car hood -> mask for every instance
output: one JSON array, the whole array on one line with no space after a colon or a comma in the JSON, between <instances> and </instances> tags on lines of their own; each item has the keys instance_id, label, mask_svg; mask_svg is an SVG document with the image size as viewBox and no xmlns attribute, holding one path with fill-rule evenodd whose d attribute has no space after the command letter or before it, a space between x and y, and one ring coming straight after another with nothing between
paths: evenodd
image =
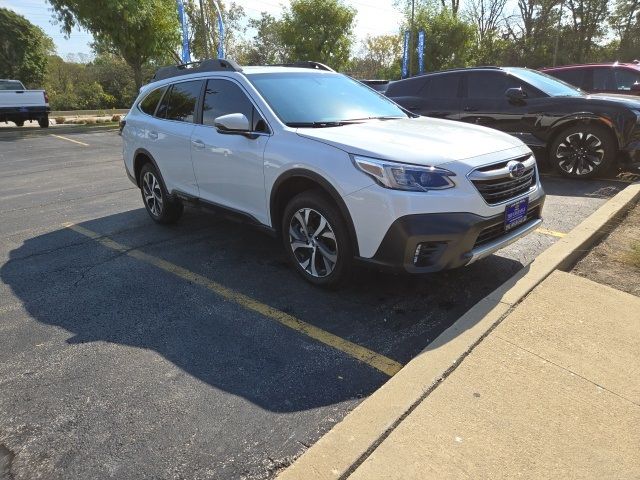
<instances>
[{"instance_id":1,"label":"car hood","mask_svg":"<svg viewBox=\"0 0 640 480\"><path fill-rule=\"evenodd\" d=\"M386 120L374 120L338 127L297 129L298 135L337 147L348 153L419 165L436 165L483 156L492 153L524 146L522 142L514 137L498 131L483 127L446 120L421 117L413 118Z\"/></svg>"},{"instance_id":2,"label":"car hood","mask_svg":"<svg viewBox=\"0 0 640 480\"><path fill-rule=\"evenodd\" d=\"M620 105L637 110L640 109L640 97L631 95L617 94L592 94L586 97L586 98L590 100L597 100L610 102L614 102Z\"/></svg>"}]
</instances>

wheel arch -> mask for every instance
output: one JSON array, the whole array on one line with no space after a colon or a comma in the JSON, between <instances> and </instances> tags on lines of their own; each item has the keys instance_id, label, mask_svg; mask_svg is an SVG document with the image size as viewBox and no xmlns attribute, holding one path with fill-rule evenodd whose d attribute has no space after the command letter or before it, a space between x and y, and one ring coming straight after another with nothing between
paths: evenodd
<instances>
[{"instance_id":1,"label":"wheel arch","mask_svg":"<svg viewBox=\"0 0 640 480\"><path fill-rule=\"evenodd\" d=\"M622 139L613 121L605 117L591 114L575 114L561 119L554 123L547 141L547 152L550 153L551 147L561 133L567 129L579 125L594 125L604 127L611 133L616 143L617 149L620 150L622 146Z\"/></svg>"},{"instance_id":2,"label":"wheel arch","mask_svg":"<svg viewBox=\"0 0 640 480\"><path fill-rule=\"evenodd\" d=\"M276 179L271 190L269 207L272 226L279 236L280 235L282 216L287 204L293 197L305 191L318 189L327 194L338 208L346 222L352 245L355 257L359 255L358 241L354 224L346 204L338 192L333 185L320 175L312 171L304 169L294 169L284 173Z\"/></svg>"},{"instance_id":3,"label":"wheel arch","mask_svg":"<svg viewBox=\"0 0 640 480\"><path fill-rule=\"evenodd\" d=\"M146 163L152 163L158 172L160 172L157 164L155 160L149 151L143 148L140 148L135 151L134 156L133 166L134 170L134 176L137 186L140 187L140 174L143 167Z\"/></svg>"}]
</instances>

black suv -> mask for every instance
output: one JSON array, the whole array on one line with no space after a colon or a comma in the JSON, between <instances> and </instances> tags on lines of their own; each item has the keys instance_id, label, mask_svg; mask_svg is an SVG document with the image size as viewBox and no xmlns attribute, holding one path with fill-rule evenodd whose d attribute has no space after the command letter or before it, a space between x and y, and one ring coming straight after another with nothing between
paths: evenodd
<instances>
[{"instance_id":1,"label":"black suv","mask_svg":"<svg viewBox=\"0 0 640 480\"><path fill-rule=\"evenodd\" d=\"M502 130L519 138L533 149L546 152L551 163L565 176L585 178L599 175L614 167L618 160L629 162L640 161L640 99L628 96L588 95L576 88L541 72L523 68L480 67L431 73L394 82L389 85L386 95L410 111L423 115L467 122Z\"/></svg>"}]
</instances>

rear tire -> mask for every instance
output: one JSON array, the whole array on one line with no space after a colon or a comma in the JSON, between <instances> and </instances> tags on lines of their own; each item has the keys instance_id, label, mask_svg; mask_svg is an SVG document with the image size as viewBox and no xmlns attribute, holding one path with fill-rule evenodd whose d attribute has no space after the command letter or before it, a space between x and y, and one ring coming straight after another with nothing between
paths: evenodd
<instances>
[{"instance_id":1,"label":"rear tire","mask_svg":"<svg viewBox=\"0 0 640 480\"><path fill-rule=\"evenodd\" d=\"M596 177L608 173L615 165L618 148L613 134L607 128L597 125L585 125L573 126L562 131L551 145L549 151L549 161L558 172L566 177L583 179Z\"/></svg>"},{"instance_id":2,"label":"rear tire","mask_svg":"<svg viewBox=\"0 0 640 480\"><path fill-rule=\"evenodd\" d=\"M320 190L305 191L294 197L286 206L282 220L281 232L284 246L289 261L303 278L314 285L330 288L336 288L350 278L353 260L352 243L345 220L333 202Z\"/></svg>"},{"instance_id":3,"label":"rear tire","mask_svg":"<svg viewBox=\"0 0 640 480\"><path fill-rule=\"evenodd\" d=\"M49 120L48 116L47 116L40 118L38 121L39 126L42 128L48 128L49 126Z\"/></svg>"},{"instance_id":4,"label":"rear tire","mask_svg":"<svg viewBox=\"0 0 640 480\"><path fill-rule=\"evenodd\" d=\"M147 163L142 167L140 175L140 183L143 202L150 217L156 222L162 224L171 224L176 222L182 214L184 208L182 203L168 194L161 176L154 165L151 163Z\"/></svg>"}]
</instances>

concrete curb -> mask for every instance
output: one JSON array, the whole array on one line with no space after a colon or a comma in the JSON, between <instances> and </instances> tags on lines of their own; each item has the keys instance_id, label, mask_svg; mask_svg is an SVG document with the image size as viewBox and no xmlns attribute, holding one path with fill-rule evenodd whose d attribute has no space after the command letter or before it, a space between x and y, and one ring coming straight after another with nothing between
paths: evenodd
<instances>
[{"instance_id":1,"label":"concrete curb","mask_svg":"<svg viewBox=\"0 0 640 480\"><path fill-rule=\"evenodd\" d=\"M325 480L346 479L391 433L457 366L482 339L533 289L555 270L568 268L607 232L612 223L629 210L640 197L640 183L635 183L625 188L570 232L545 251L530 264L474 306L385 384L357 407L288 468L277 477L281 480Z\"/></svg>"},{"instance_id":2,"label":"concrete curb","mask_svg":"<svg viewBox=\"0 0 640 480\"><path fill-rule=\"evenodd\" d=\"M56 116L71 117L94 116L98 116L121 115L129 113L129 109L105 109L103 110L86 110L64 111L51 111L49 115L50 118L55 118Z\"/></svg>"}]
</instances>

